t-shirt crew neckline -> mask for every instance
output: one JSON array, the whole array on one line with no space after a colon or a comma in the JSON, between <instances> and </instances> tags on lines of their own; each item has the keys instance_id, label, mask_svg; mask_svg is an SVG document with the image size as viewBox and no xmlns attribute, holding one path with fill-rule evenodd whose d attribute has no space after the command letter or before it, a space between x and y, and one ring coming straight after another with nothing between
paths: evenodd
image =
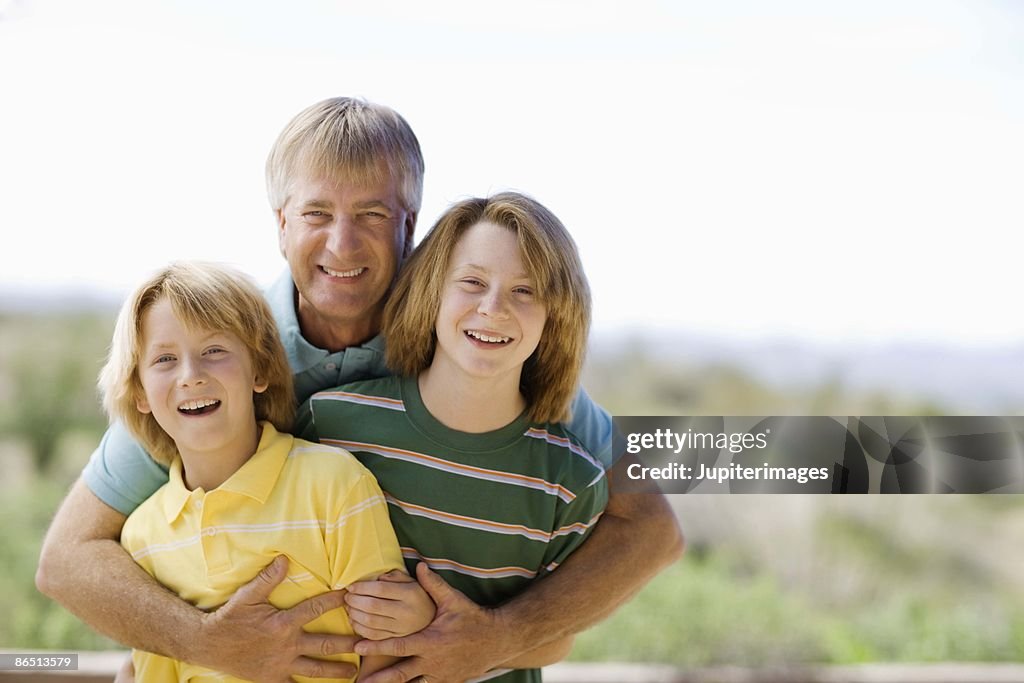
<instances>
[{"instance_id":1,"label":"t-shirt crew neckline","mask_svg":"<svg viewBox=\"0 0 1024 683\"><path fill-rule=\"evenodd\" d=\"M400 393L408 418L420 432L432 440L447 447L467 452L488 452L511 446L524 435L530 425L528 410L524 410L517 418L504 427L488 432L472 433L455 430L444 425L431 414L423 402L416 377L402 377L400 385Z\"/></svg>"}]
</instances>

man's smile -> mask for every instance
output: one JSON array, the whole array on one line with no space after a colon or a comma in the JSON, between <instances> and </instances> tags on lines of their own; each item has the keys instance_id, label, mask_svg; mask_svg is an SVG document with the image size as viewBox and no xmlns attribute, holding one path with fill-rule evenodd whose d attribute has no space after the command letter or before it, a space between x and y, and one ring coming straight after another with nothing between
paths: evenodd
<instances>
[{"instance_id":1,"label":"man's smile","mask_svg":"<svg viewBox=\"0 0 1024 683\"><path fill-rule=\"evenodd\" d=\"M359 276L368 269L364 267L361 267L344 271L337 271L327 267L328 266L320 266L321 270L332 277L339 278L353 278Z\"/></svg>"}]
</instances>

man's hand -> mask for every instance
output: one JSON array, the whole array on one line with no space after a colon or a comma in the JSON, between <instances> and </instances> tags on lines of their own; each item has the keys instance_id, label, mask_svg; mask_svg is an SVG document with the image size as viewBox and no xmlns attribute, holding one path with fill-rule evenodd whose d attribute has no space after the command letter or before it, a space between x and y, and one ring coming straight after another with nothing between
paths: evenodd
<instances>
[{"instance_id":1,"label":"man's hand","mask_svg":"<svg viewBox=\"0 0 1024 683\"><path fill-rule=\"evenodd\" d=\"M409 635L420 631L432 622L436 611L434 602L420 585L403 571L393 570L372 581L357 582L348 586L345 602L349 619L356 633L371 640L378 640Z\"/></svg>"},{"instance_id":2,"label":"man's hand","mask_svg":"<svg viewBox=\"0 0 1024 683\"><path fill-rule=\"evenodd\" d=\"M344 596L333 592L315 597L283 612L271 607L265 599L286 574L288 564L279 558L216 612L207 614L176 596L149 576L118 543L126 517L101 502L80 479L72 488L47 532L36 579L39 590L60 603L96 630L127 645L256 681L289 681L292 674L349 678L355 673L351 665L310 659L338 652L351 652L355 638L302 632L302 625L330 609L342 606Z\"/></svg>"},{"instance_id":3,"label":"man's hand","mask_svg":"<svg viewBox=\"0 0 1024 683\"><path fill-rule=\"evenodd\" d=\"M258 683L291 683L291 674L319 678L352 678L356 668L351 664L313 658L352 652L358 637L306 632L302 630L303 625L344 604L344 591L333 591L310 598L287 610L278 610L269 604L268 599L272 591L287 575L288 562L286 557L280 555L251 581L238 590L230 600L204 619L201 629L204 657L210 664L198 659L194 661Z\"/></svg>"},{"instance_id":4,"label":"man's hand","mask_svg":"<svg viewBox=\"0 0 1024 683\"><path fill-rule=\"evenodd\" d=\"M512 653L504 654L494 611L479 606L460 592L452 588L439 576L429 569L425 563L420 563L416 570L419 583L436 604L437 611L433 622L424 630L406 637L378 641L362 640L356 646L356 652L362 655L377 654L405 657L402 661L367 678L364 683L405 683L423 675L429 683L458 683L483 674L490 669L490 662L508 660Z\"/></svg>"}]
</instances>

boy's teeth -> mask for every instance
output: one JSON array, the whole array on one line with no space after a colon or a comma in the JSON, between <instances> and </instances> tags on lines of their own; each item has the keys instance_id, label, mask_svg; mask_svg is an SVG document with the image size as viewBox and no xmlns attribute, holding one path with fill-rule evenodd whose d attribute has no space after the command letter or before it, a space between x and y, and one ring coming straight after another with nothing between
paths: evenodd
<instances>
[{"instance_id":1,"label":"boy's teeth","mask_svg":"<svg viewBox=\"0 0 1024 683\"><path fill-rule=\"evenodd\" d=\"M512 340L510 337L498 337L486 335L475 331L467 331L467 334L482 341L490 343L506 343Z\"/></svg>"},{"instance_id":2,"label":"boy's teeth","mask_svg":"<svg viewBox=\"0 0 1024 683\"><path fill-rule=\"evenodd\" d=\"M200 409L219 404L219 401L214 399L206 399L202 400L192 400L184 403L178 408L181 410L195 411Z\"/></svg>"},{"instance_id":3,"label":"boy's teeth","mask_svg":"<svg viewBox=\"0 0 1024 683\"><path fill-rule=\"evenodd\" d=\"M362 273L365 268L358 268L346 271L335 271L323 265L323 270L328 274L334 277L354 277Z\"/></svg>"}]
</instances>

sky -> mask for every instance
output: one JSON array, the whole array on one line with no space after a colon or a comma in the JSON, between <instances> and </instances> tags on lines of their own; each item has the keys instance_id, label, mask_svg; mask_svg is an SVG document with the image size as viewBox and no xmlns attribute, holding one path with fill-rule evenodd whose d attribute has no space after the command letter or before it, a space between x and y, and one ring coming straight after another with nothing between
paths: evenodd
<instances>
[{"instance_id":1,"label":"sky","mask_svg":"<svg viewBox=\"0 0 1024 683\"><path fill-rule=\"evenodd\" d=\"M1024 333L1018 293L1024 207L1024 7L1014 2L931 0L871 2L606 2L585 0L498 2L265 2L0 0L0 215L7 244L0 252L0 291L7 293L125 292L149 272L175 258L229 261L267 284L284 268L264 187L263 164L275 136L295 113L326 96L352 95L389 105L404 115L418 136L428 165L417 239L452 200L508 189L527 192L554 210L576 238L593 288L596 329L659 333L681 330L746 339L782 337L821 342L921 341L981 347L1021 343Z\"/></svg>"}]
</instances>

